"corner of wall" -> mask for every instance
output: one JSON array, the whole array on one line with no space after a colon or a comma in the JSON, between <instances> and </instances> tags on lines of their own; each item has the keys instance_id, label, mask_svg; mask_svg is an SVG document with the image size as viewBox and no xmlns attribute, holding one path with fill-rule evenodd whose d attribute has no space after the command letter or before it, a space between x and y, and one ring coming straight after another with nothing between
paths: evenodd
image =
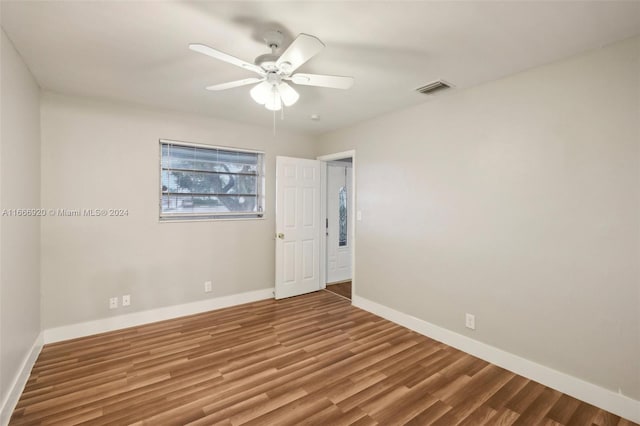
<instances>
[{"instance_id":1,"label":"corner of wall","mask_svg":"<svg viewBox=\"0 0 640 426\"><path fill-rule=\"evenodd\" d=\"M32 369L44 344L44 332L40 332L24 360L17 373L12 384L2 399L0 407L0 426L8 425L9 421L17 403L24 389Z\"/></svg>"},{"instance_id":2,"label":"corner of wall","mask_svg":"<svg viewBox=\"0 0 640 426\"><path fill-rule=\"evenodd\" d=\"M43 344L43 336L41 319L40 234L40 218L14 217L0 217L0 313L0 425L8 422ZM1 29L2 58L1 65L2 104L11 106L0 111L1 138L0 149L0 204L3 209L35 209L40 207L41 168L40 97L40 88L34 76L6 33ZM22 182L21 186L13 183Z\"/></svg>"}]
</instances>

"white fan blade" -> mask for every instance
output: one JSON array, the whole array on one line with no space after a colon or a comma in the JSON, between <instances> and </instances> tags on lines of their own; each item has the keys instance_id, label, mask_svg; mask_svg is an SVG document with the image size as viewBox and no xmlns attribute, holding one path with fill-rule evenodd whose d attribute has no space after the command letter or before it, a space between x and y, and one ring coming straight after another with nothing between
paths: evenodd
<instances>
[{"instance_id":1,"label":"white fan blade","mask_svg":"<svg viewBox=\"0 0 640 426\"><path fill-rule=\"evenodd\" d=\"M258 78L248 78L245 79L224 83L213 85L206 87L207 90L215 91L219 91L233 88L247 85L257 83L264 79Z\"/></svg>"},{"instance_id":2,"label":"white fan blade","mask_svg":"<svg viewBox=\"0 0 640 426\"><path fill-rule=\"evenodd\" d=\"M189 49L206 55L229 63L243 68L249 70L253 71L261 75L265 75L265 71L260 67L225 53L202 44L190 44Z\"/></svg>"},{"instance_id":3,"label":"white fan blade","mask_svg":"<svg viewBox=\"0 0 640 426\"><path fill-rule=\"evenodd\" d=\"M324 75L310 74L298 73L293 75L289 78L294 84L313 86L342 89L348 89L352 87L354 83L354 77L336 76Z\"/></svg>"},{"instance_id":4,"label":"white fan blade","mask_svg":"<svg viewBox=\"0 0 640 426\"><path fill-rule=\"evenodd\" d=\"M282 70L288 73L292 72L318 53L325 45L317 38L313 36L305 34L300 34L276 61L276 65ZM290 65L282 65L287 62Z\"/></svg>"}]
</instances>

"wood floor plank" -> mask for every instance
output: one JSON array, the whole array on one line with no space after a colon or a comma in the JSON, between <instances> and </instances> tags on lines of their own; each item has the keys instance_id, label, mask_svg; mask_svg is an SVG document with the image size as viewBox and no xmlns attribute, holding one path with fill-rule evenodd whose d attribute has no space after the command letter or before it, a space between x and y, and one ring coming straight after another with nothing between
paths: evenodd
<instances>
[{"instance_id":1,"label":"wood floor plank","mask_svg":"<svg viewBox=\"0 0 640 426\"><path fill-rule=\"evenodd\" d=\"M406 424L409 425L414 426L423 425L430 425L442 418L442 417L453 408L444 403L438 399L433 405L429 406L422 411L419 415L415 417Z\"/></svg>"},{"instance_id":2,"label":"wood floor plank","mask_svg":"<svg viewBox=\"0 0 640 426\"><path fill-rule=\"evenodd\" d=\"M485 404L494 409L499 410L516 394L530 381L522 376L514 376L511 380L490 398Z\"/></svg>"},{"instance_id":3,"label":"wood floor plank","mask_svg":"<svg viewBox=\"0 0 640 426\"><path fill-rule=\"evenodd\" d=\"M566 424L577 409L581 405L580 401L567 395L562 395L554 405L546 416L548 418L557 422L561 424Z\"/></svg>"},{"instance_id":4,"label":"wood floor plank","mask_svg":"<svg viewBox=\"0 0 640 426\"><path fill-rule=\"evenodd\" d=\"M374 418L384 425L398 423L403 424L407 423L423 412L427 408L431 407L434 404L440 402L437 398L426 391L427 386L429 386L429 378L410 388L402 398L373 413Z\"/></svg>"},{"instance_id":5,"label":"wood floor plank","mask_svg":"<svg viewBox=\"0 0 640 426\"><path fill-rule=\"evenodd\" d=\"M523 426L540 423L541 421L562 395L560 392L548 388L544 388L540 395L521 413L518 419L514 424Z\"/></svg>"},{"instance_id":6,"label":"wood floor plank","mask_svg":"<svg viewBox=\"0 0 640 426\"><path fill-rule=\"evenodd\" d=\"M459 424L461 426L472 426L485 424L497 413L494 409L486 405L482 405L477 408L469 415L462 420Z\"/></svg>"},{"instance_id":7,"label":"wood floor plank","mask_svg":"<svg viewBox=\"0 0 640 426\"><path fill-rule=\"evenodd\" d=\"M598 411L596 407L589 405L585 404L581 404L574 413L571 417L569 421L567 422L567 426L591 425L595 419Z\"/></svg>"},{"instance_id":8,"label":"wood floor plank","mask_svg":"<svg viewBox=\"0 0 640 426\"><path fill-rule=\"evenodd\" d=\"M599 409L597 414L593 421L593 424L599 426L617 426L620 420L620 417L608 412Z\"/></svg>"},{"instance_id":9,"label":"wood floor plank","mask_svg":"<svg viewBox=\"0 0 640 426\"><path fill-rule=\"evenodd\" d=\"M537 382L529 381L524 387L509 400L505 406L515 412L522 414L545 389L546 388Z\"/></svg>"},{"instance_id":10,"label":"wood floor plank","mask_svg":"<svg viewBox=\"0 0 640 426\"><path fill-rule=\"evenodd\" d=\"M268 300L47 345L41 351L10 421L10 425L158 425L266 425L391 425L400 424L423 425L565 425L628 426L634 424L616 416L351 306L349 301L325 290L311 294L278 301Z\"/></svg>"},{"instance_id":11,"label":"wood floor plank","mask_svg":"<svg viewBox=\"0 0 640 426\"><path fill-rule=\"evenodd\" d=\"M301 423L306 419L316 414L333 405L328 399L308 395L301 398L297 399L266 414L258 417L246 423L238 423L250 426L277 425L296 425Z\"/></svg>"},{"instance_id":12,"label":"wood floor plank","mask_svg":"<svg viewBox=\"0 0 640 426\"><path fill-rule=\"evenodd\" d=\"M520 415L516 412L512 411L505 407L503 407L497 411L495 415L487 420L484 424L488 425L499 426L509 426L513 424L517 420Z\"/></svg>"},{"instance_id":13,"label":"wood floor plank","mask_svg":"<svg viewBox=\"0 0 640 426\"><path fill-rule=\"evenodd\" d=\"M454 407L434 424L444 426L457 425L470 415L505 384L510 380L513 374L499 367L490 364L484 369L478 373L471 379L467 385L454 395L444 400L447 404Z\"/></svg>"}]
</instances>

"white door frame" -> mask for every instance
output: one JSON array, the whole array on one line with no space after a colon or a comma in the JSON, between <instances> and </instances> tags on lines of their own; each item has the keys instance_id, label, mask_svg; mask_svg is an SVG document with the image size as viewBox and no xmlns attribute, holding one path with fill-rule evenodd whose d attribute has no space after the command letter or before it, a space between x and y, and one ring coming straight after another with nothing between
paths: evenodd
<instances>
[{"instance_id":1,"label":"white door frame","mask_svg":"<svg viewBox=\"0 0 640 426\"><path fill-rule=\"evenodd\" d=\"M326 218L327 204L327 166L326 162L348 158L352 158L352 191L351 204L349 214L349 221L353 224L352 237L351 269L352 279L352 301L355 294L356 284L356 270L355 266L356 240L356 208L357 204L356 157L356 150L350 150L341 152L319 156L316 159L324 162L321 172L321 209ZM323 232L324 237L320 239L320 288L326 288L326 278L327 258L326 254L327 246L327 241L326 232Z\"/></svg>"}]
</instances>

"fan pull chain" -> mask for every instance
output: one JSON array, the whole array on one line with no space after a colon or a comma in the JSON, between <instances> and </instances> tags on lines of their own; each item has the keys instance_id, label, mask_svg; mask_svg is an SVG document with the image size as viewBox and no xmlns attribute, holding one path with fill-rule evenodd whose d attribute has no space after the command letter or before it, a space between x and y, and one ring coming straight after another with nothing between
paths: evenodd
<instances>
[{"instance_id":1,"label":"fan pull chain","mask_svg":"<svg viewBox=\"0 0 640 426\"><path fill-rule=\"evenodd\" d=\"M276 112L274 109L273 114L273 136L277 135L276 134Z\"/></svg>"}]
</instances>

